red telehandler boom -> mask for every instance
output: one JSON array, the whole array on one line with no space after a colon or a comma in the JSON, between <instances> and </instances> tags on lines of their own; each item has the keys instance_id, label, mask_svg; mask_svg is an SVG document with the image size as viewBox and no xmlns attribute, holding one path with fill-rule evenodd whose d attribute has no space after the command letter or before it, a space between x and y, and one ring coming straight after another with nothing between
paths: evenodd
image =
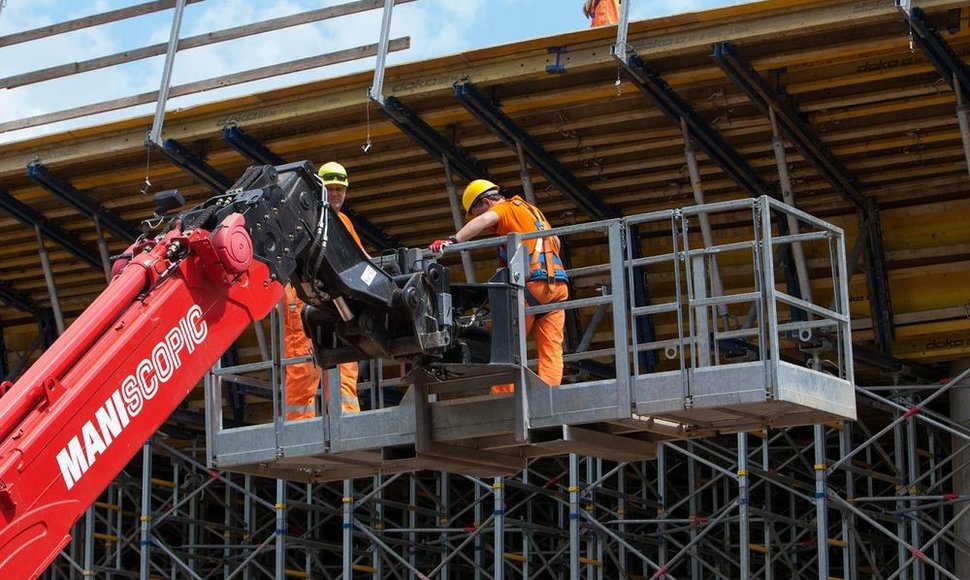
<instances>
[{"instance_id":1,"label":"red telehandler boom","mask_svg":"<svg viewBox=\"0 0 970 580\"><path fill-rule=\"evenodd\" d=\"M15 384L4 382L0 394L0 578L37 577L71 539L70 528L162 424L230 345L255 321L265 317L282 296L284 282L293 283L314 314L319 354L324 365L375 354L406 356L439 352L453 342L446 269L430 262L425 270L402 275L380 268L358 249L329 206L312 166L306 162L277 166L253 166L228 192L172 219L158 237L140 239L116 262L109 286ZM345 346L333 350L336 335Z\"/></svg>"}]
</instances>

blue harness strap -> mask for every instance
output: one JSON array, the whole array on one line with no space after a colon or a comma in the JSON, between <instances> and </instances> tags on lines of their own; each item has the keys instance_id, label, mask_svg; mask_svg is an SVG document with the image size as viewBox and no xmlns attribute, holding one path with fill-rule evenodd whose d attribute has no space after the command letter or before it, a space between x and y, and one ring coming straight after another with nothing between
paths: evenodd
<instances>
[{"instance_id":1,"label":"blue harness strap","mask_svg":"<svg viewBox=\"0 0 970 580\"><path fill-rule=\"evenodd\" d=\"M539 279L543 279L548 282L559 281L564 282L568 281L568 277L565 271L564 265L558 255L551 251L542 251L536 258L535 262L542 266L529 273L528 280ZM512 203L520 207L524 207L533 217L536 231L545 231L547 221L541 211L530 204L520 199L513 199ZM535 245L532 253L536 254ZM551 255L552 264L549 263ZM552 271L552 276L548 273Z\"/></svg>"}]
</instances>

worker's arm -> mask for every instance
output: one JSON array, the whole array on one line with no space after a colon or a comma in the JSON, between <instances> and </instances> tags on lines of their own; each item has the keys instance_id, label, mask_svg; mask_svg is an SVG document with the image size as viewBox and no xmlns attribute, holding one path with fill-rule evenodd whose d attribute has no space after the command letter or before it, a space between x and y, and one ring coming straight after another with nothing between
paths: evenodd
<instances>
[{"instance_id":1,"label":"worker's arm","mask_svg":"<svg viewBox=\"0 0 970 580\"><path fill-rule=\"evenodd\" d=\"M494 228L500 219L497 213L491 211L488 211L476 217L470 221L455 234L446 239L442 239L436 240L429 245L429 249L436 255L440 255L444 247L453 243L457 243L470 240L482 232Z\"/></svg>"},{"instance_id":2,"label":"worker's arm","mask_svg":"<svg viewBox=\"0 0 970 580\"><path fill-rule=\"evenodd\" d=\"M454 235L455 241L460 243L472 239L482 232L493 228L498 224L499 218L498 214L492 211L487 211L471 220Z\"/></svg>"},{"instance_id":3,"label":"worker's arm","mask_svg":"<svg viewBox=\"0 0 970 580\"><path fill-rule=\"evenodd\" d=\"M487 211L470 221L455 234L454 237L456 243L467 241L475 237L482 232L494 228L499 222L499 215L493 211ZM554 246L557 253L561 247L559 236L551 236L545 239L555 244Z\"/></svg>"}]
</instances>

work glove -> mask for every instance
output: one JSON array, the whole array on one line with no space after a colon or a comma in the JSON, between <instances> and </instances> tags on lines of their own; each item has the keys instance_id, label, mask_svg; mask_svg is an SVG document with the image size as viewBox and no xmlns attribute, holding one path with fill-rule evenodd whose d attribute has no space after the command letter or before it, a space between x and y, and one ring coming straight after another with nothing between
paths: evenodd
<instances>
[{"instance_id":1,"label":"work glove","mask_svg":"<svg viewBox=\"0 0 970 580\"><path fill-rule=\"evenodd\" d=\"M456 242L454 236L449 236L449 238L436 240L429 245L429 250L434 254L438 256L442 255L445 247L452 244Z\"/></svg>"}]
</instances>

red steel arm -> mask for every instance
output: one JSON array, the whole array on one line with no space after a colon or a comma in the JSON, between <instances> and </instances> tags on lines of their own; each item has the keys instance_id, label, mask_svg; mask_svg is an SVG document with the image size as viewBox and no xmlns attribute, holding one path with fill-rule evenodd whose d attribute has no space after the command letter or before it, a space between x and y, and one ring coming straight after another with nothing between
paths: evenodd
<instances>
[{"instance_id":1,"label":"red steel arm","mask_svg":"<svg viewBox=\"0 0 970 580\"><path fill-rule=\"evenodd\" d=\"M70 539L69 530L246 327L266 315L282 296L282 285L271 277L267 264L252 260L252 244L238 213L223 220L219 237L199 228L184 234L177 226L149 250L134 257L108 287L16 384L0 388L0 428L0 577L9 579L39 576Z\"/></svg>"}]
</instances>

